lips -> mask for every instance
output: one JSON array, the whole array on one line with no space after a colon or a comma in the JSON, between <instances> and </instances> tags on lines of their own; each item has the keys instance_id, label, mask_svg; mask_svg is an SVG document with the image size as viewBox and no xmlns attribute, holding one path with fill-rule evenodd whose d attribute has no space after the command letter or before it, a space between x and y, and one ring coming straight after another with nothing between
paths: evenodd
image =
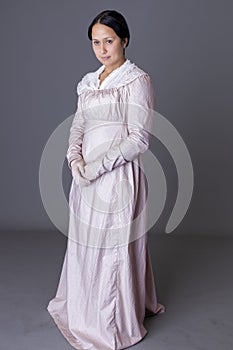
<instances>
[{"instance_id":1,"label":"lips","mask_svg":"<svg viewBox=\"0 0 233 350\"><path fill-rule=\"evenodd\" d=\"M107 57L102 57L103 60L107 60L110 56L105 56Z\"/></svg>"}]
</instances>

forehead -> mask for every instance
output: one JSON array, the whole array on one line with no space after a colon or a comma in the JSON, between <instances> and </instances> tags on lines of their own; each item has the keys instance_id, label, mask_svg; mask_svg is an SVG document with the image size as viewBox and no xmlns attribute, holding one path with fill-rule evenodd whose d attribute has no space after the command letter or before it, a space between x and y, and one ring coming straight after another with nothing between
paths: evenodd
<instances>
[{"instance_id":1,"label":"forehead","mask_svg":"<svg viewBox=\"0 0 233 350\"><path fill-rule=\"evenodd\" d=\"M115 37L117 36L114 30L111 28L103 24L97 23L92 27L92 39L99 39L109 37Z\"/></svg>"}]
</instances>

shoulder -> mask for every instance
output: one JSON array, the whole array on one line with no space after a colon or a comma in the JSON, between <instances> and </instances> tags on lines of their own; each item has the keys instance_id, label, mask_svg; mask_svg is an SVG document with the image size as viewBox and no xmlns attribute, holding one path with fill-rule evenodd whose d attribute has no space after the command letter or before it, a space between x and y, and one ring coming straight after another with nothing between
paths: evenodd
<instances>
[{"instance_id":1,"label":"shoulder","mask_svg":"<svg viewBox=\"0 0 233 350\"><path fill-rule=\"evenodd\" d=\"M77 84L76 89L78 95L81 95L82 93L91 81L93 81L95 74L95 72L89 72L85 74Z\"/></svg>"},{"instance_id":2,"label":"shoulder","mask_svg":"<svg viewBox=\"0 0 233 350\"><path fill-rule=\"evenodd\" d=\"M86 73L77 84L76 89L78 95L81 95L85 90L90 88L91 89L93 88L96 80L98 76L103 68L101 65L97 70Z\"/></svg>"},{"instance_id":3,"label":"shoulder","mask_svg":"<svg viewBox=\"0 0 233 350\"><path fill-rule=\"evenodd\" d=\"M127 89L128 102L140 105L143 105L150 108L155 108L155 92L153 82L151 76L145 71L137 66L135 66L135 68L130 72L128 84L124 87Z\"/></svg>"},{"instance_id":4,"label":"shoulder","mask_svg":"<svg viewBox=\"0 0 233 350\"><path fill-rule=\"evenodd\" d=\"M154 93L154 88L152 79L149 73L144 70L135 64L133 64L131 68L126 73L123 80L120 84L120 85L124 85L125 87L131 91L136 93L138 90L142 94Z\"/></svg>"}]
</instances>

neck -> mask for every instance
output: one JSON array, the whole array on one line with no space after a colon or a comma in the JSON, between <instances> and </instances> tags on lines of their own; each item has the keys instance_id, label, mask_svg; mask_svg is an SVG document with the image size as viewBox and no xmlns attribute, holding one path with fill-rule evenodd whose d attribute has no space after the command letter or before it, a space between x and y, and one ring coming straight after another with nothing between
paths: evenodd
<instances>
[{"instance_id":1,"label":"neck","mask_svg":"<svg viewBox=\"0 0 233 350\"><path fill-rule=\"evenodd\" d=\"M105 67L104 72L108 74L109 74L114 70L122 65L126 60L126 59L123 55L123 57L120 61L120 63L119 61L116 65L109 67L110 68Z\"/></svg>"}]
</instances>

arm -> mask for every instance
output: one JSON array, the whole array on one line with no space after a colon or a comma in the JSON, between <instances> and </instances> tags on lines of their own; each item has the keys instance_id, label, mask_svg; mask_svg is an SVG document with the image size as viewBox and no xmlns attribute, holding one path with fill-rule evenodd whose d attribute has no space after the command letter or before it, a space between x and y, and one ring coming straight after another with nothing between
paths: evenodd
<instances>
[{"instance_id":1,"label":"arm","mask_svg":"<svg viewBox=\"0 0 233 350\"><path fill-rule=\"evenodd\" d=\"M129 95L127 110L127 121L129 133L127 137L118 145L111 147L104 156L99 157L94 161L86 164L84 168L83 176L90 180L93 180L106 172L110 172L115 168L135 159L140 153L144 153L149 147L150 133L152 126L154 115L155 98L154 89L149 75L144 75L137 78L128 85Z\"/></svg>"},{"instance_id":2,"label":"arm","mask_svg":"<svg viewBox=\"0 0 233 350\"><path fill-rule=\"evenodd\" d=\"M70 130L70 134L68 144L69 144L66 156L68 163L69 168L71 169L71 165L72 161L77 160L83 161L82 154L82 144L84 129L84 125L85 121L82 112L82 95L79 95L78 99L77 108L77 109L74 116Z\"/></svg>"}]
</instances>

